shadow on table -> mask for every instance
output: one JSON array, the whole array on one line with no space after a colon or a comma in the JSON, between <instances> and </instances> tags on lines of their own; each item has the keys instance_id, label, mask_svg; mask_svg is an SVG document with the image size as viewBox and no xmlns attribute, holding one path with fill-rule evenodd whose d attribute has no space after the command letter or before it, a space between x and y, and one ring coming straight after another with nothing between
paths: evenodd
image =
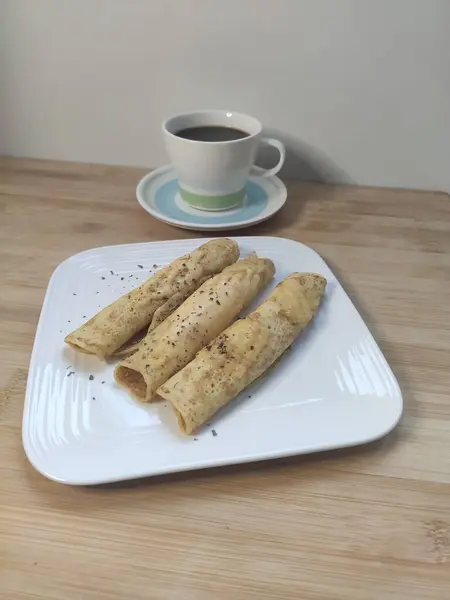
<instances>
[{"instance_id":1,"label":"shadow on table","mask_svg":"<svg viewBox=\"0 0 450 600\"><path fill-rule=\"evenodd\" d=\"M279 175L282 180L288 179L313 182L336 184L353 184L354 182L347 173L323 152L291 134L272 128L264 128L263 136L276 138L286 146L286 161ZM276 164L278 160L278 152L274 148L262 145L258 154L257 161L258 166L269 168Z\"/></svg>"}]
</instances>

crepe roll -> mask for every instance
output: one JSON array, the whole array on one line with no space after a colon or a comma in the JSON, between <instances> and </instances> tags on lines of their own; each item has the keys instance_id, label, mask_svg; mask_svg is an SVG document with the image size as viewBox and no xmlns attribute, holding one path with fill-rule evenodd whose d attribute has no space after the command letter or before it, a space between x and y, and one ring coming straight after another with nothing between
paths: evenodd
<instances>
[{"instance_id":1,"label":"crepe roll","mask_svg":"<svg viewBox=\"0 0 450 600\"><path fill-rule=\"evenodd\" d=\"M197 289L205 279L214 275L233 263L239 258L239 246L231 239L224 238L207 242L192 252L174 261L157 272L139 287L124 295L102 310L80 327L65 337L65 342L76 350L94 355L103 360L111 356L129 340L139 332L150 325L155 317L159 321L165 314L165 310L174 300L186 297Z\"/></svg>"},{"instance_id":2,"label":"crepe roll","mask_svg":"<svg viewBox=\"0 0 450 600\"><path fill-rule=\"evenodd\" d=\"M175 410L181 430L190 435L208 421L214 414L270 368L287 349L312 319L317 311L325 291L326 279L320 275L311 273L294 273L282 281L273 292L258 308L243 319L237 321L197 354L196 358L159 388L157 392L161 397L171 402Z\"/></svg>"},{"instance_id":3,"label":"crepe roll","mask_svg":"<svg viewBox=\"0 0 450 600\"><path fill-rule=\"evenodd\" d=\"M120 359L124 359L132 355L138 350L141 343L147 334L158 326L173 312L199 287L210 277L205 277L194 287L182 289L184 290L175 294L170 298L159 308L155 312L149 326L141 330L127 342L111 355L111 360Z\"/></svg>"},{"instance_id":4,"label":"crepe roll","mask_svg":"<svg viewBox=\"0 0 450 600\"><path fill-rule=\"evenodd\" d=\"M240 312L251 304L258 294L272 278L275 270L272 261L252 255L226 268L206 282L160 325L146 336L135 354L120 363L115 370L115 379L139 400L147 402L151 401L159 387L194 358L197 352L211 341L233 321Z\"/></svg>"}]
</instances>

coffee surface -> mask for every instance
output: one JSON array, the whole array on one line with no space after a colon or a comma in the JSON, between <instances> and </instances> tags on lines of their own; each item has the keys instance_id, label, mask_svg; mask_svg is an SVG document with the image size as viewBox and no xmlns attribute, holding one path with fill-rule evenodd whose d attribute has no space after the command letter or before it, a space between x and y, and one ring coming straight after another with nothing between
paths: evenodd
<instances>
[{"instance_id":1,"label":"coffee surface","mask_svg":"<svg viewBox=\"0 0 450 600\"><path fill-rule=\"evenodd\" d=\"M208 142L222 142L238 140L250 136L247 132L234 128L219 126L197 126L180 130L175 135L182 138L195 141Z\"/></svg>"}]
</instances>

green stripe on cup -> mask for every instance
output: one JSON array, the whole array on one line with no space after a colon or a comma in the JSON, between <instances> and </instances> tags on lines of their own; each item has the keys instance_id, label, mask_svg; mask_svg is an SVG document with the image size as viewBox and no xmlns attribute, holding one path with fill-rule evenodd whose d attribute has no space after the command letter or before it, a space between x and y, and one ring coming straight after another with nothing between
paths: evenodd
<instances>
[{"instance_id":1,"label":"green stripe on cup","mask_svg":"<svg viewBox=\"0 0 450 600\"><path fill-rule=\"evenodd\" d=\"M245 188L237 192L231 194L215 196L216 195L202 195L187 191L180 186L180 193L184 201L191 206L201 210L210 211L218 211L232 208L242 203L245 195Z\"/></svg>"}]
</instances>

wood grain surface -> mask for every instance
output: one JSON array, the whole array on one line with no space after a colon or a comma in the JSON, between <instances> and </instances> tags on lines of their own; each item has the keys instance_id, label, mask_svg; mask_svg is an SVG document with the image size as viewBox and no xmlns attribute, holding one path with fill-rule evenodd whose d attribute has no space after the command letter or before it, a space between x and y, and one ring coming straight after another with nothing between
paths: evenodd
<instances>
[{"instance_id":1,"label":"wood grain surface","mask_svg":"<svg viewBox=\"0 0 450 600\"><path fill-rule=\"evenodd\" d=\"M319 252L339 277L369 325L398 378L404 394L405 412L399 427L380 442L354 449L306 457L91 488L72 488L48 481L28 464L21 446L21 419L28 364L35 330L49 277L57 264L74 253L94 246L201 236L161 224L146 214L135 202L135 186L143 171L136 169L10 159L0 160L0 594L1 600L108 600L129 599L204 600L208 599L309 600L449 599L450 593L450 201L446 194L291 183L286 207L275 218L240 234L283 236L304 242Z\"/></svg>"}]
</instances>

